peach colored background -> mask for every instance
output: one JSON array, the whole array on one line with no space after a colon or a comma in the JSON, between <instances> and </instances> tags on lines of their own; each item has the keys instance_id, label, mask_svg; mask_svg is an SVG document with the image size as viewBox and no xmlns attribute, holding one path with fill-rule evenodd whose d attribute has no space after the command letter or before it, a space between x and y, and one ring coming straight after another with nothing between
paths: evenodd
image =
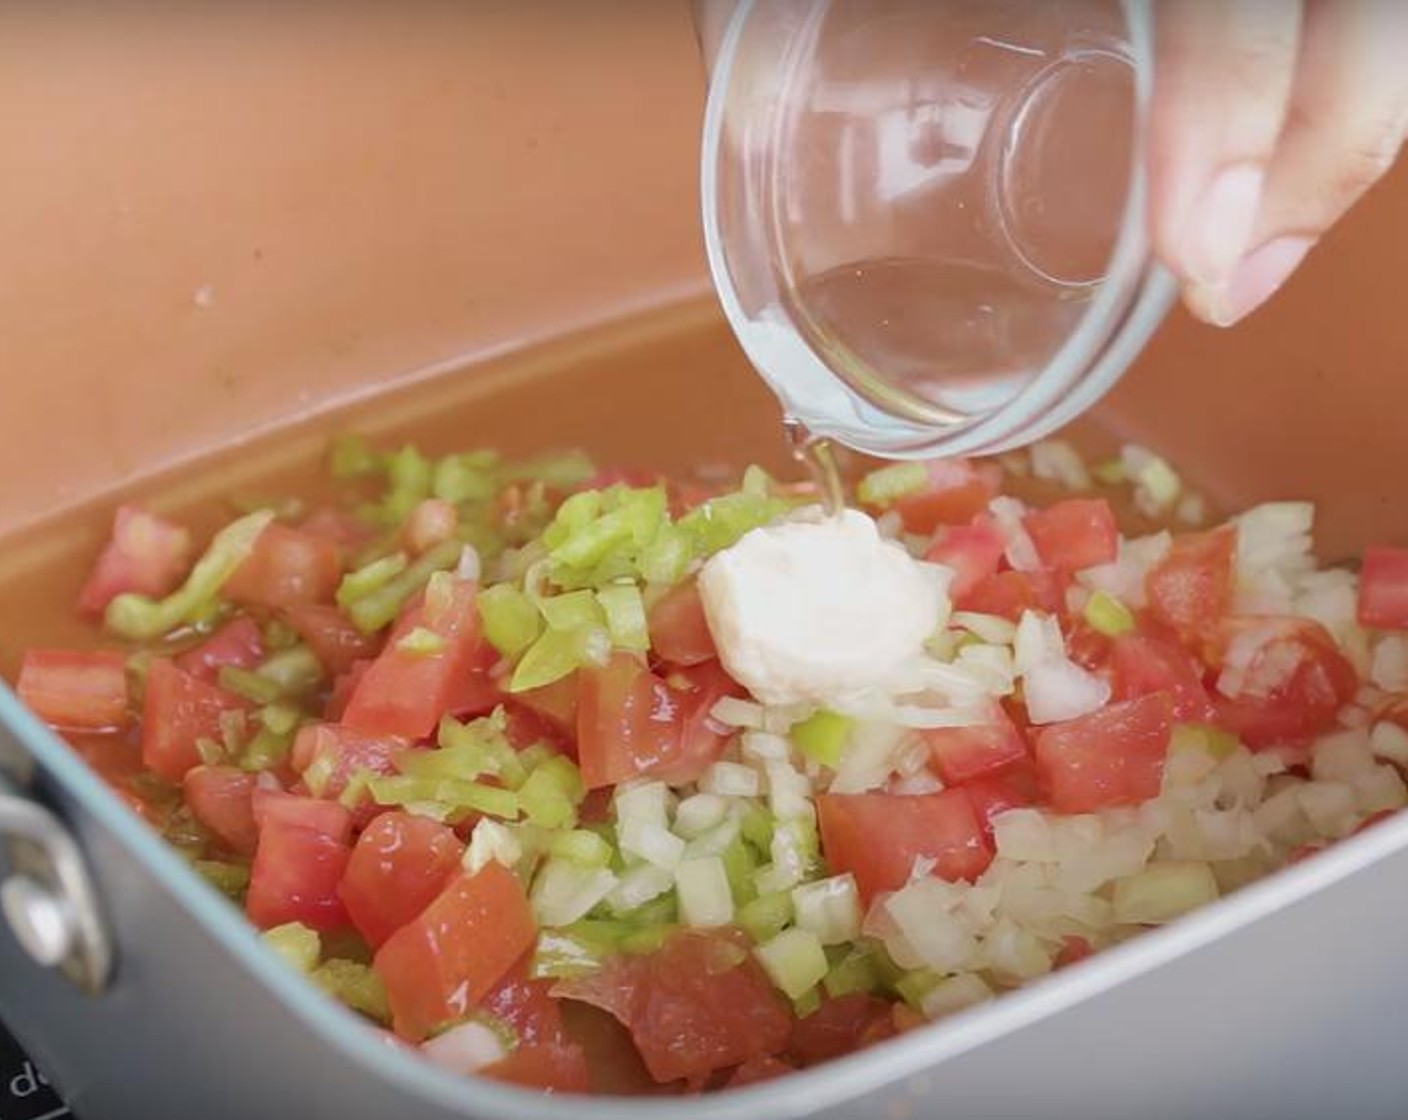
<instances>
[{"instance_id":1,"label":"peach colored background","mask_svg":"<svg viewBox=\"0 0 1408 1120\"><path fill-rule=\"evenodd\" d=\"M697 143L703 79L686 5L654 0L476 0L453 5L383 5L379 16L360 5L198 5L186 18L129 4L0 6L0 408L0 525L25 521L102 487L447 358L476 354L704 288L696 228Z\"/></svg>"},{"instance_id":2,"label":"peach colored background","mask_svg":"<svg viewBox=\"0 0 1408 1120\"><path fill-rule=\"evenodd\" d=\"M483 356L566 328L705 291L695 188L702 77L684 0L477 0L456 5L320 6L209 5L184 18L128 5L3 5L0 14L0 525L12 529L154 470L450 360ZM1400 295L1408 268L1408 172L1400 168L1269 310L1230 334L1173 319L1105 411L1113 424L1161 446L1233 501L1279 494L1331 498L1321 513L1328 552L1339 552L1370 534L1408 542L1408 450L1402 435L1408 404L1408 319Z\"/></svg>"}]
</instances>

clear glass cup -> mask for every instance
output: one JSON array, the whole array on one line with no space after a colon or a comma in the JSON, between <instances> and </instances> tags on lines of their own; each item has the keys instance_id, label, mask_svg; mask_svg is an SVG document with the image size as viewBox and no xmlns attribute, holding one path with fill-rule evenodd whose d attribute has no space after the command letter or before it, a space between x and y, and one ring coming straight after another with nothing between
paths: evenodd
<instances>
[{"instance_id":1,"label":"clear glass cup","mask_svg":"<svg viewBox=\"0 0 1408 1120\"><path fill-rule=\"evenodd\" d=\"M747 355L778 395L789 417L812 433L867 453L896 458L1000 451L1039 438L1084 411L1114 383L1162 319L1175 296L1176 284L1153 260L1146 228L1142 141L1153 68L1149 0L743 0L733 11L714 59L705 125L702 178L704 228L711 269L725 312Z\"/></svg>"}]
</instances>

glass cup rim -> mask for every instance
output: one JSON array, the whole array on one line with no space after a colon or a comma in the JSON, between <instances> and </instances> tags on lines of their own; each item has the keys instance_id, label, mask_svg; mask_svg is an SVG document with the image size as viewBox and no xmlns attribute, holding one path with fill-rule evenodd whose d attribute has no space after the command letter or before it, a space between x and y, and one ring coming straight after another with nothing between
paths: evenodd
<instances>
[{"instance_id":1,"label":"glass cup rim","mask_svg":"<svg viewBox=\"0 0 1408 1120\"><path fill-rule=\"evenodd\" d=\"M999 450L1036 438L1084 410L1107 391L1163 318L1176 295L1176 283L1153 259L1145 217L1147 194L1144 142L1153 71L1153 0L1121 0L1134 79L1136 127L1125 205L1108 270L1075 326L1036 375L1009 398L988 411L966 415L928 401L886 379L864 363L830 361L814 342L814 335L781 300L784 323L850 398L853 413L878 411L886 417L888 431L858 434L854 423L829 425L827 416L796 417L814 432L862 451L897 458L920 457L940 449L957 453ZM750 316L744 311L735 286L728 245L722 226L720 167L735 65L751 19L765 6L760 0L739 0L722 35L711 75L705 113L700 181L704 239L709 268L726 317L760 375L778 390L775 374L748 343ZM780 291L787 287L778 270L779 249L774 236L769 244L749 246L768 255L768 265ZM766 189L772 190L776 167L768 170ZM823 12L830 0L823 0L815 9Z\"/></svg>"}]
</instances>

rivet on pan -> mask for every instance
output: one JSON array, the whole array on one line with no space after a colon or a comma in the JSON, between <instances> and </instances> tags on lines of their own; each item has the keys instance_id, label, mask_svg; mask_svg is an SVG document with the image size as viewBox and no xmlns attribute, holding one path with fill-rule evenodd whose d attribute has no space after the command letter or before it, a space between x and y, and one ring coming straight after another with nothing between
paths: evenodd
<instances>
[{"instance_id":1,"label":"rivet on pan","mask_svg":"<svg viewBox=\"0 0 1408 1120\"><path fill-rule=\"evenodd\" d=\"M35 962L46 968L59 965L73 950L76 935L71 911L62 898L27 876L15 875L0 884L0 908L20 945Z\"/></svg>"}]
</instances>

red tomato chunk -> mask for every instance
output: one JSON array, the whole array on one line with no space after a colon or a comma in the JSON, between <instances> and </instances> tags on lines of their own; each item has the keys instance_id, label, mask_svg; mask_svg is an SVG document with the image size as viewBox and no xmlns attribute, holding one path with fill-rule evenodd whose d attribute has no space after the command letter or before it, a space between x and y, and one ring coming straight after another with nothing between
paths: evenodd
<instances>
[{"instance_id":1,"label":"red tomato chunk","mask_svg":"<svg viewBox=\"0 0 1408 1120\"><path fill-rule=\"evenodd\" d=\"M828 864L835 873L852 872L866 906L881 892L898 890L908 882L917 858L934 860L934 874L949 881L977 879L992 860L994 852L972 800L962 788L955 788L932 794L908 795L869 793L847 795L825 794L817 799L822 846Z\"/></svg>"},{"instance_id":2,"label":"red tomato chunk","mask_svg":"<svg viewBox=\"0 0 1408 1120\"><path fill-rule=\"evenodd\" d=\"M974 726L925 729L921 735L929 750L931 767L946 785L957 785L1007 767L1028 757L1026 743L1013 722L1000 705L993 703L988 722Z\"/></svg>"},{"instance_id":3,"label":"red tomato chunk","mask_svg":"<svg viewBox=\"0 0 1408 1120\"><path fill-rule=\"evenodd\" d=\"M454 581L445 595L413 606L399 623L382 652L370 664L351 693L340 721L350 727L365 732L398 736L410 740L424 738L434 730L442 715L457 708L456 701L481 664L482 652L474 582ZM441 640L441 649L431 652L401 648L399 638L422 627Z\"/></svg>"},{"instance_id":4,"label":"red tomato chunk","mask_svg":"<svg viewBox=\"0 0 1408 1120\"><path fill-rule=\"evenodd\" d=\"M225 585L224 594L233 602L248 606L279 608L298 604L331 602L341 577L341 563L337 546L328 537L272 522L259 535L250 554L236 570Z\"/></svg>"},{"instance_id":5,"label":"red tomato chunk","mask_svg":"<svg viewBox=\"0 0 1408 1120\"><path fill-rule=\"evenodd\" d=\"M256 784L256 775L231 766L203 766L196 766L185 774L183 785L185 802L198 822L208 829L232 852L250 856L255 850L258 837L258 829L254 818L253 797Z\"/></svg>"},{"instance_id":6,"label":"red tomato chunk","mask_svg":"<svg viewBox=\"0 0 1408 1120\"><path fill-rule=\"evenodd\" d=\"M57 728L77 730L103 730L119 727L128 720L128 697L125 658L117 653L51 650L30 650L24 656L16 686L17 695L39 718Z\"/></svg>"},{"instance_id":7,"label":"red tomato chunk","mask_svg":"<svg viewBox=\"0 0 1408 1120\"><path fill-rule=\"evenodd\" d=\"M1360 576L1357 608L1358 620L1365 627L1384 629L1408 629L1408 548L1375 547L1365 550Z\"/></svg>"},{"instance_id":8,"label":"red tomato chunk","mask_svg":"<svg viewBox=\"0 0 1408 1120\"><path fill-rule=\"evenodd\" d=\"M78 598L79 610L88 615L100 615L118 594L131 593L157 598L166 595L180 584L191 559L192 543L189 532L176 524L133 505L122 505L116 511L110 540L100 555Z\"/></svg>"},{"instance_id":9,"label":"red tomato chunk","mask_svg":"<svg viewBox=\"0 0 1408 1120\"><path fill-rule=\"evenodd\" d=\"M197 742L204 739L219 745L224 739L223 716L247 714L251 707L248 701L215 685L184 672L167 659L157 658L152 661L148 669L142 717L142 760L155 774L178 783L190 769L203 761Z\"/></svg>"},{"instance_id":10,"label":"red tomato chunk","mask_svg":"<svg viewBox=\"0 0 1408 1120\"><path fill-rule=\"evenodd\" d=\"M925 560L951 568L954 574L949 590L950 598L957 602L969 596L984 580L998 572L1006 550L1006 536L989 518L968 525L946 526L940 528L925 554Z\"/></svg>"},{"instance_id":11,"label":"red tomato chunk","mask_svg":"<svg viewBox=\"0 0 1408 1120\"><path fill-rule=\"evenodd\" d=\"M653 955L613 957L598 973L559 983L553 991L562 998L586 1002L610 1012L628 1028L652 1078L661 1084L682 1079L698 1084L713 1073L783 1049L788 1041L792 1019L787 1007L742 942L728 935L684 931L675 934Z\"/></svg>"},{"instance_id":12,"label":"red tomato chunk","mask_svg":"<svg viewBox=\"0 0 1408 1120\"><path fill-rule=\"evenodd\" d=\"M1167 694L1159 693L1112 705L1074 720L1045 727L1035 736L1035 756L1052 807L1059 813L1084 813L1115 806L1139 804L1159 794L1172 726L1172 702Z\"/></svg>"},{"instance_id":13,"label":"red tomato chunk","mask_svg":"<svg viewBox=\"0 0 1408 1120\"><path fill-rule=\"evenodd\" d=\"M391 935L421 915L459 871L463 845L451 829L435 821L399 811L386 811L377 816L359 836L337 891L354 926L373 949L379 948Z\"/></svg>"},{"instance_id":14,"label":"red tomato chunk","mask_svg":"<svg viewBox=\"0 0 1408 1120\"><path fill-rule=\"evenodd\" d=\"M173 658L177 667L194 676L209 682L217 681L220 669L227 666L235 668L252 669L264 659L265 654L262 635L256 623L249 617L241 616L226 623L204 641Z\"/></svg>"},{"instance_id":15,"label":"red tomato chunk","mask_svg":"<svg viewBox=\"0 0 1408 1120\"><path fill-rule=\"evenodd\" d=\"M258 839L246 901L246 913L255 925L264 929L295 921L319 931L330 931L345 926L348 917L337 891L352 853L347 841L351 825L350 814L335 803L288 795L277 795L256 800Z\"/></svg>"},{"instance_id":16,"label":"red tomato chunk","mask_svg":"<svg viewBox=\"0 0 1408 1120\"><path fill-rule=\"evenodd\" d=\"M537 931L522 884L511 871L492 861L477 873L457 875L418 917L392 934L377 952L373 965L385 986L397 1034L418 1042L437 1029L462 1020L475 1008L532 945Z\"/></svg>"},{"instance_id":17,"label":"red tomato chunk","mask_svg":"<svg viewBox=\"0 0 1408 1120\"><path fill-rule=\"evenodd\" d=\"M1157 621L1169 627L1186 642L1193 643L1204 637L1227 612L1231 600L1233 562L1236 543L1236 529L1229 525L1205 533L1182 536L1174 540L1167 555L1150 570L1145 581L1150 613Z\"/></svg>"},{"instance_id":18,"label":"red tomato chunk","mask_svg":"<svg viewBox=\"0 0 1408 1120\"><path fill-rule=\"evenodd\" d=\"M1107 501L1100 499L1072 499L1061 501L1027 516L1023 522L1043 563L1048 568L1073 571L1111 562L1116 559L1119 535L1113 512Z\"/></svg>"}]
</instances>

